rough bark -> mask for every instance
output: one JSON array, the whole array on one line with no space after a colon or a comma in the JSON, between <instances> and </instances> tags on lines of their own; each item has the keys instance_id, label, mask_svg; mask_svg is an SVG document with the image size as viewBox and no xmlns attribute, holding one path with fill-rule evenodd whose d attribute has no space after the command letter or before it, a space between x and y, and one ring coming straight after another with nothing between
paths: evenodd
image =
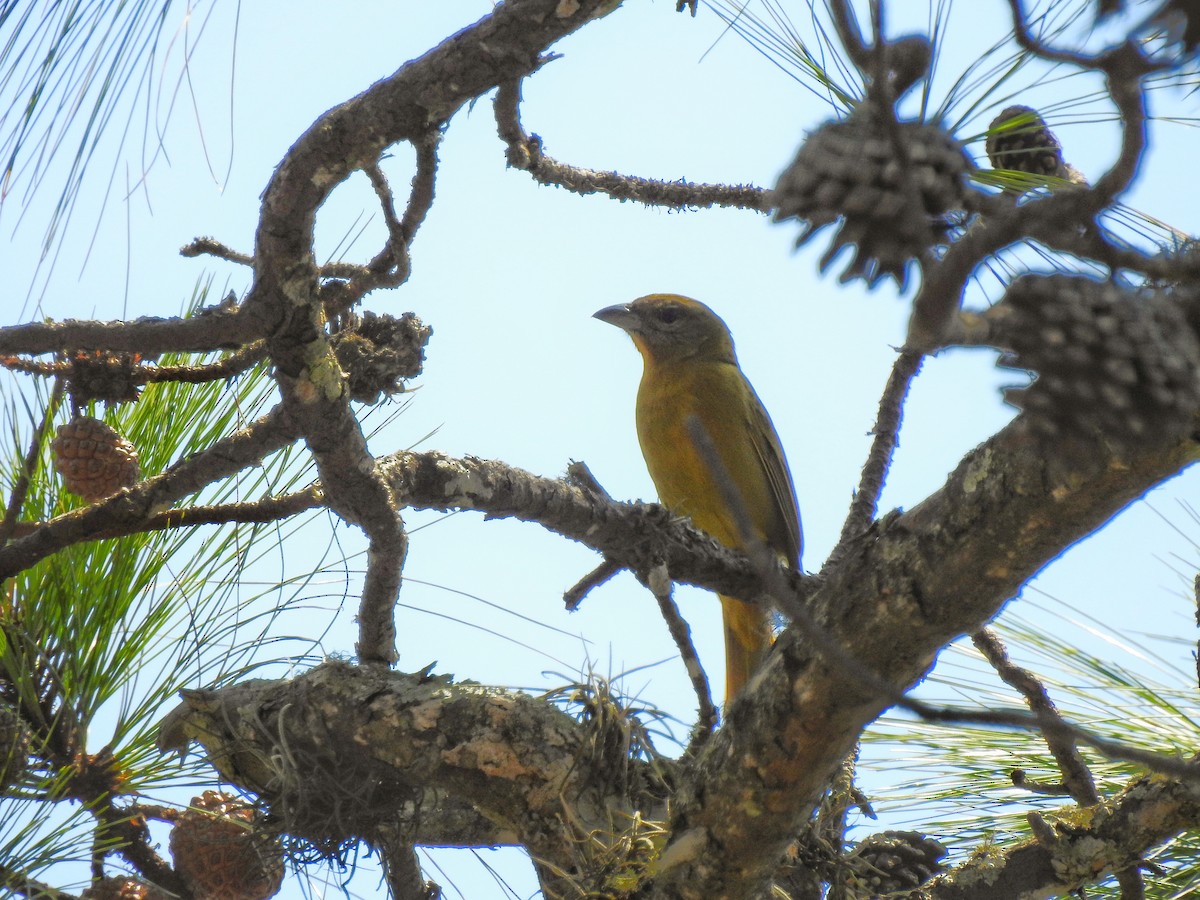
<instances>
[{"instance_id":1,"label":"rough bark","mask_svg":"<svg viewBox=\"0 0 1200 900\"><path fill-rule=\"evenodd\" d=\"M848 669L820 654L795 625L787 631L747 694L728 711L728 721L695 758L678 764L667 846L639 886L647 897L752 897L764 893L788 845L813 809L830 776L864 729L888 704L863 674L868 671L902 689L921 678L945 644L990 619L1024 582L1069 545L1097 529L1124 506L1186 465L1196 452L1192 442L1148 449L1135 458L1108 457L1088 474L1074 472L1030 440L1019 420L967 456L942 489L911 511L886 516L820 577L809 601L822 623L861 667ZM481 509L493 516L517 515L588 543L619 559L633 547L603 540L615 509L574 487L476 460L454 460L435 454L397 454L383 467L399 500L419 506ZM712 587L725 581L711 578L685 554L673 558L672 576ZM431 781L460 802L477 803L478 784L463 795L464 782ZM579 808L570 800L571 815L592 822L600 805L590 798ZM555 839L535 828L532 837L513 829L548 854ZM393 749L403 736L380 732L369 741ZM222 768L224 775L251 789L261 782ZM503 802L519 812L531 801L503 794ZM745 560L736 560L734 575L746 579ZM1175 823L1187 823L1189 807L1183 807ZM574 796L564 779L558 796ZM263 690L286 691L283 684L263 686ZM544 809L528 821L546 822ZM542 776L547 784L558 778L549 770ZM425 748L436 758L441 744Z\"/></svg>"},{"instance_id":2,"label":"rough bark","mask_svg":"<svg viewBox=\"0 0 1200 900\"><path fill-rule=\"evenodd\" d=\"M1043 837L1008 848L981 849L968 862L935 879L914 896L914 900L1002 900L1015 897L1043 900L1076 892L1128 866L1136 866L1148 850L1186 830L1193 829L1200 820L1200 784L1195 780L1178 780L1149 776L1132 781L1119 796L1096 807L1059 812L1052 817Z\"/></svg>"},{"instance_id":3,"label":"rough bark","mask_svg":"<svg viewBox=\"0 0 1200 900\"><path fill-rule=\"evenodd\" d=\"M590 841L621 828L613 822L631 819L635 810L662 818L662 800L640 792L640 787L661 784L665 761L655 773L648 764L603 752L603 735L542 700L517 692L453 683L449 678L395 673L381 667L328 662L290 681L247 681L222 691L194 691L161 725L159 743L165 749L185 750L191 740L199 742L222 777L263 797L286 832L328 849L357 838L376 845L401 828L418 843L465 845L521 844L531 852L549 885L575 877L586 864Z\"/></svg>"}]
</instances>

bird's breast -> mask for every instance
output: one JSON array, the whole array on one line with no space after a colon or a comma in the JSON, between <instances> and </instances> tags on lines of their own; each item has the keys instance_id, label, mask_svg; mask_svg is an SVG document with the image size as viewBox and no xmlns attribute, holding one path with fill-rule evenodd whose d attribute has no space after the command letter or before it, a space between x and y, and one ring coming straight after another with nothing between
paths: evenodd
<instances>
[{"instance_id":1,"label":"bird's breast","mask_svg":"<svg viewBox=\"0 0 1200 900\"><path fill-rule=\"evenodd\" d=\"M708 435L713 448L726 468L738 464L724 450L730 434L743 427L743 402L737 392L741 374L733 367L727 367L738 382L731 384L718 363L704 367L682 365L673 367L647 366L638 394L636 413L639 442L661 502L674 512L690 517L695 525L726 545L735 547L741 544L735 522L722 498L723 494L706 456L696 445L688 423L693 417Z\"/></svg>"}]
</instances>

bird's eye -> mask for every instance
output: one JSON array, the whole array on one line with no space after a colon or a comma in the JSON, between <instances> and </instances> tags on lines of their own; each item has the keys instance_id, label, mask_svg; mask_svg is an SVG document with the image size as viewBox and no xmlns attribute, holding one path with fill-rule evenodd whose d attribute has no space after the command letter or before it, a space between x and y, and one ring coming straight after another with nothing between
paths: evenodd
<instances>
[{"instance_id":1,"label":"bird's eye","mask_svg":"<svg viewBox=\"0 0 1200 900\"><path fill-rule=\"evenodd\" d=\"M657 319L664 324L672 324L679 318L680 312L677 308L668 306L658 309L655 314Z\"/></svg>"}]
</instances>

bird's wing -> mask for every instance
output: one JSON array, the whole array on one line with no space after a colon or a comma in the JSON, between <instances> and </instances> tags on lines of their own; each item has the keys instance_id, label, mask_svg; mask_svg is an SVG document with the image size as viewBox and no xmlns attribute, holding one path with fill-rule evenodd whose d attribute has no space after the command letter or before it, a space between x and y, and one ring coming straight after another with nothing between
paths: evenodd
<instances>
[{"instance_id":1,"label":"bird's wing","mask_svg":"<svg viewBox=\"0 0 1200 900\"><path fill-rule=\"evenodd\" d=\"M799 565L803 542L799 512L794 487L778 435L764 407L747 381L750 402L746 405L747 429L756 455L767 480L774 503L774 516L766 537L773 548L785 554L787 565Z\"/></svg>"}]
</instances>

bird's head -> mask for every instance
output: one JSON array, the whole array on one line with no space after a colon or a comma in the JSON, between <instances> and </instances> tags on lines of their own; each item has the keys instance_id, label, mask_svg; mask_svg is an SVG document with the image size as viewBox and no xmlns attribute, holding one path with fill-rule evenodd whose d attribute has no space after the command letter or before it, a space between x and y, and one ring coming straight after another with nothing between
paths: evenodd
<instances>
[{"instance_id":1,"label":"bird's head","mask_svg":"<svg viewBox=\"0 0 1200 900\"><path fill-rule=\"evenodd\" d=\"M604 308L595 313L594 317L627 331L648 364L695 357L708 360L735 362L733 341L728 328L719 316L703 303L683 296L670 294L650 294L630 303Z\"/></svg>"}]
</instances>

